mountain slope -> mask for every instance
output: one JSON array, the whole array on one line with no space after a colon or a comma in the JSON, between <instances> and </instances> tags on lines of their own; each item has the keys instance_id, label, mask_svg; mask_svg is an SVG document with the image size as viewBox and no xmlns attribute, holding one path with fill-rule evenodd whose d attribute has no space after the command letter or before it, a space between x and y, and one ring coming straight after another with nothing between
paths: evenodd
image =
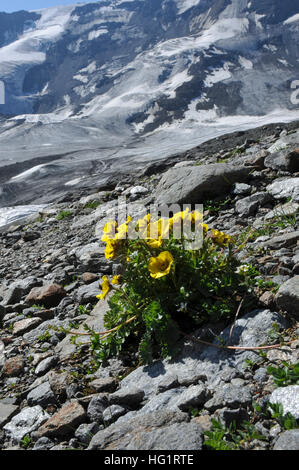
<instances>
[{"instance_id":1,"label":"mountain slope","mask_svg":"<svg viewBox=\"0 0 299 470\"><path fill-rule=\"evenodd\" d=\"M218 0L134 1L130 2L112 0L76 7L58 7L29 13L1 14L0 20L8 29L2 33L0 77L6 82L7 100L2 112L7 114L46 113L64 109L67 115L95 115L109 117L116 114L116 110L137 130L148 131L162 124L185 116L186 112L212 111L212 115L243 114L265 114L283 106L292 109L290 99L290 82L298 77L298 6L292 0L282 3L277 1ZM264 101L263 111L259 108L261 97Z\"/></svg>"},{"instance_id":2,"label":"mountain slope","mask_svg":"<svg viewBox=\"0 0 299 470\"><path fill-rule=\"evenodd\" d=\"M271 122L294 120L299 117L298 105L291 101L292 92L291 84L299 79L299 9L295 2L287 0L282 4L276 0L108 0L88 4L53 8L32 12L20 12L9 15L0 12L0 23L3 27L0 37L0 80L4 81L6 90L6 104L0 106L0 167L34 159L64 159L62 164L72 172L83 159L82 174L86 176L86 167L95 168L91 162L101 160L100 169L111 161L114 169L150 159L163 158L171 153L189 148L218 135L238 129L244 129ZM11 199L0 195L0 204ZM69 173L62 184L74 179Z\"/></svg>"}]
</instances>

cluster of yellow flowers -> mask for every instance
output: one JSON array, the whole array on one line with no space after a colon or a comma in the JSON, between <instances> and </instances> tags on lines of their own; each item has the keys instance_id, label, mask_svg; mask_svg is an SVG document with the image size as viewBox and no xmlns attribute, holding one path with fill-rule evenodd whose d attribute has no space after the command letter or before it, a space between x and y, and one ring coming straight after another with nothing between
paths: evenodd
<instances>
[{"instance_id":1,"label":"cluster of yellow flowers","mask_svg":"<svg viewBox=\"0 0 299 470\"><path fill-rule=\"evenodd\" d=\"M126 239L128 230L128 224L132 221L132 217L128 217L127 222L122 224L118 226L117 221L109 221L105 226L103 230L104 233L101 240L106 243L105 255L106 259L113 259L118 256L118 251L121 245L123 240Z\"/></svg>"},{"instance_id":2,"label":"cluster of yellow flowers","mask_svg":"<svg viewBox=\"0 0 299 470\"><path fill-rule=\"evenodd\" d=\"M199 211L189 212L189 207L186 210L175 214L173 217L169 218L161 219L151 222L151 215L149 214L137 221L135 228L138 229L139 236L152 248L160 248L164 239L168 239L170 232L174 230L176 227L181 226L182 221L188 220L192 225L200 224L202 220L203 216ZM107 259L113 259L118 256L119 249L127 237L130 222L132 222L132 218L128 217L127 221L119 226L116 221L109 221L104 228L104 233L101 240L106 243L105 255ZM209 228L206 224L201 224L205 232L207 232Z\"/></svg>"},{"instance_id":3,"label":"cluster of yellow flowers","mask_svg":"<svg viewBox=\"0 0 299 470\"><path fill-rule=\"evenodd\" d=\"M138 229L140 239L151 249L157 249L161 247L164 240L169 238L174 231L175 227L181 227L182 221L188 221L193 227L201 225L205 235L210 231L210 237L213 241L221 246L226 246L232 242L232 238L228 235L218 230L209 229L208 225L202 223L203 214L198 211L190 212L188 207L186 210L176 213L170 218L161 218L156 221L151 221L151 215L149 214L138 220L133 229ZM132 229L133 225L128 225L133 221L131 217L128 217L127 221L120 225L115 221L109 221L105 226L103 232L102 241L106 243L105 254L106 259L114 259L119 255L128 235L129 228ZM172 254L168 251L163 251L158 256L149 258L148 268L151 278L158 279L165 276L170 273L174 260ZM108 293L112 288L112 284L119 284L119 276L114 276L111 283L107 277L103 275L102 294L98 296L99 300L105 298ZM130 261L129 256L126 261Z\"/></svg>"},{"instance_id":4,"label":"cluster of yellow flowers","mask_svg":"<svg viewBox=\"0 0 299 470\"><path fill-rule=\"evenodd\" d=\"M101 286L102 294L98 295L97 298L101 300L103 300L111 290L113 287L113 285L119 285L120 283L120 277L122 276L118 275L114 276L110 283L109 279L105 274L102 278L102 282L103 281Z\"/></svg>"},{"instance_id":5,"label":"cluster of yellow flowers","mask_svg":"<svg viewBox=\"0 0 299 470\"><path fill-rule=\"evenodd\" d=\"M211 229L211 236L215 242L222 246L228 246L229 243L232 243L233 240L232 237L227 234L223 233L218 230Z\"/></svg>"}]
</instances>

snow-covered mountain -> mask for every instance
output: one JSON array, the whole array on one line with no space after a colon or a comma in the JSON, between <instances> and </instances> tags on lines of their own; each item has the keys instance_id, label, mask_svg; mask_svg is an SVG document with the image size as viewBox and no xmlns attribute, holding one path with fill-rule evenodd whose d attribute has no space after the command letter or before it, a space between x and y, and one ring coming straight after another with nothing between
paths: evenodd
<instances>
[{"instance_id":1,"label":"snow-covered mountain","mask_svg":"<svg viewBox=\"0 0 299 470\"><path fill-rule=\"evenodd\" d=\"M199 113L205 115L265 114L283 106L291 109L290 94L290 81L298 79L299 35L299 4L293 0L250 0L109 0L84 5L52 8L33 12L20 12L12 14L0 13L0 76L6 86L6 103L1 112L8 114L43 113L58 113L63 116L105 116L125 119L136 132L147 132L161 125Z\"/></svg>"},{"instance_id":2,"label":"snow-covered mountain","mask_svg":"<svg viewBox=\"0 0 299 470\"><path fill-rule=\"evenodd\" d=\"M78 180L77 175L95 167L86 163L101 160L101 168L105 169L107 164L125 167L131 164L141 164L149 158L159 158L230 130L252 127L260 123L299 118L299 105L291 99L292 93L291 84L299 78L299 3L293 0L172 0L103 0L94 3L52 8L32 12L0 13L0 79L5 83L6 101L0 108L0 166L35 158L33 171L13 176L24 182L28 177L43 178L50 170L42 158L59 157L58 173L60 186ZM87 168L72 168L73 174L69 174L67 161L84 160ZM4 202L6 192L0 188L0 197Z\"/></svg>"}]
</instances>

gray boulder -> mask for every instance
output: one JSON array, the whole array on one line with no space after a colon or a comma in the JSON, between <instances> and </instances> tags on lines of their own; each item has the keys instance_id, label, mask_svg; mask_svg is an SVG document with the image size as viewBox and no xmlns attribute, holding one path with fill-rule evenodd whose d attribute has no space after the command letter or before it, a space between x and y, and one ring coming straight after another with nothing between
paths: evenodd
<instances>
[{"instance_id":1,"label":"gray boulder","mask_svg":"<svg viewBox=\"0 0 299 470\"><path fill-rule=\"evenodd\" d=\"M282 170L291 172L291 173L299 171L299 149L290 152L286 150L287 151L276 152L269 155L265 158L264 163L265 167L270 168L276 170Z\"/></svg>"},{"instance_id":2,"label":"gray boulder","mask_svg":"<svg viewBox=\"0 0 299 470\"><path fill-rule=\"evenodd\" d=\"M299 231L296 231L292 232L283 234L285 235L278 236L274 236L274 237L264 241L261 240L262 237L260 237L256 240L256 244L260 244L261 246L266 247L277 250L283 248L287 248L292 246L296 244L299 239Z\"/></svg>"},{"instance_id":3,"label":"gray boulder","mask_svg":"<svg viewBox=\"0 0 299 470\"><path fill-rule=\"evenodd\" d=\"M46 358L40 362L37 366L35 370L35 375L40 376L41 376L48 372L51 368L55 366L58 361L58 357L56 356L53 356Z\"/></svg>"},{"instance_id":4,"label":"gray boulder","mask_svg":"<svg viewBox=\"0 0 299 470\"><path fill-rule=\"evenodd\" d=\"M87 271L93 273L112 273L112 263L107 260L104 255L105 247L101 246L97 243L91 243L76 250L75 254L81 270L83 272Z\"/></svg>"},{"instance_id":5,"label":"gray boulder","mask_svg":"<svg viewBox=\"0 0 299 470\"><path fill-rule=\"evenodd\" d=\"M88 416L91 422L103 423L103 413L104 411L109 405L108 399L106 394L98 394L92 398L88 406L87 413Z\"/></svg>"},{"instance_id":6,"label":"gray boulder","mask_svg":"<svg viewBox=\"0 0 299 470\"><path fill-rule=\"evenodd\" d=\"M247 216L252 215L256 212L259 207L271 202L272 198L268 193L264 192L259 192L242 199L236 202L235 208L237 213L243 216Z\"/></svg>"},{"instance_id":7,"label":"gray boulder","mask_svg":"<svg viewBox=\"0 0 299 470\"><path fill-rule=\"evenodd\" d=\"M81 444L89 444L92 438L99 430L100 429L98 424L94 422L92 423L87 424L85 423L80 425L77 429L75 433L75 437L79 442Z\"/></svg>"},{"instance_id":8,"label":"gray boulder","mask_svg":"<svg viewBox=\"0 0 299 470\"><path fill-rule=\"evenodd\" d=\"M299 274L290 279L280 286L275 298L278 306L283 310L288 312L289 314L295 316L293 317L299 318Z\"/></svg>"},{"instance_id":9,"label":"gray boulder","mask_svg":"<svg viewBox=\"0 0 299 470\"><path fill-rule=\"evenodd\" d=\"M283 407L283 411L284 415L288 413L292 414L296 419L299 419L299 385L292 385L285 387L280 387L274 390L271 395L269 399L270 403L280 403Z\"/></svg>"},{"instance_id":10,"label":"gray boulder","mask_svg":"<svg viewBox=\"0 0 299 470\"><path fill-rule=\"evenodd\" d=\"M223 387L217 390L213 397L209 401L205 403L205 408L212 412L219 408L227 407L230 408L238 408L241 406L245 406L249 405L252 401L252 394L248 386L242 387L236 386L228 384Z\"/></svg>"},{"instance_id":11,"label":"gray boulder","mask_svg":"<svg viewBox=\"0 0 299 470\"><path fill-rule=\"evenodd\" d=\"M50 386L49 382L45 382L40 385L28 393L27 397L27 401L29 406L41 405L39 406L44 407L45 407L56 402L54 394Z\"/></svg>"},{"instance_id":12,"label":"gray boulder","mask_svg":"<svg viewBox=\"0 0 299 470\"><path fill-rule=\"evenodd\" d=\"M24 437L26 435L36 430L46 421L51 417L38 405L37 406L24 408L20 413L13 417L11 421L4 426L4 430L7 437L11 439L15 443L20 442Z\"/></svg>"},{"instance_id":13,"label":"gray boulder","mask_svg":"<svg viewBox=\"0 0 299 470\"><path fill-rule=\"evenodd\" d=\"M90 284L81 286L76 292L75 296L79 304L86 304L90 302L94 303L97 299L95 297L101 293L100 284L100 279Z\"/></svg>"},{"instance_id":14,"label":"gray boulder","mask_svg":"<svg viewBox=\"0 0 299 470\"><path fill-rule=\"evenodd\" d=\"M283 199L291 197L294 202L299 202L299 177L293 178L287 178L275 180L272 184L268 185L267 188L268 192L276 199Z\"/></svg>"},{"instance_id":15,"label":"gray boulder","mask_svg":"<svg viewBox=\"0 0 299 470\"><path fill-rule=\"evenodd\" d=\"M134 387L124 387L109 396L109 400L110 404L124 405L136 407L143 400L144 396L144 391L141 389Z\"/></svg>"},{"instance_id":16,"label":"gray boulder","mask_svg":"<svg viewBox=\"0 0 299 470\"><path fill-rule=\"evenodd\" d=\"M240 167L222 163L191 167L173 168L169 170L164 174L155 191L156 204L171 204L175 203L179 204L184 203L188 204L195 203L202 203L204 199L224 195L229 192L233 185L238 182L245 182L247 179L251 170L251 167Z\"/></svg>"}]
</instances>

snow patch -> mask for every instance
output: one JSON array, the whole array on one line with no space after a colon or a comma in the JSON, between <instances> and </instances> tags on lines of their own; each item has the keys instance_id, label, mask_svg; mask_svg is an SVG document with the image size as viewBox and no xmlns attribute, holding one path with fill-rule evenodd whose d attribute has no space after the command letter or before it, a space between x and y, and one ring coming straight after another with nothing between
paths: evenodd
<instances>
[{"instance_id":1,"label":"snow patch","mask_svg":"<svg viewBox=\"0 0 299 470\"><path fill-rule=\"evenodd\" d=\"M82 82L83 83L88 83L89 79L87 76L83 76L83 75L78 74L72 77L74 78L74 79Z\"/></svg>"},{"instance_id":2,"label":"snow patch","mask_svg":"<svg viewBox=\"0 0 299 470\"><path fill-rule=\"evenodd\" d=\"M78 184L78 183L84 178L80 177L69 181L66 183L65 182L65 186L74 186Z\"/></svg>"},{"instance_id":3,"label":"snow patch","mask_svg":"<svg viewBox=\"0 0 299 470\"><path fill-rule=\"evenodd\" d=\"M254 17L256 25L258 28L263 29L263 25L261 24L260 20L266 16L267 15L255 14L255 17Z\"/></svg>"},{"instance_id":4,"label":"snow patch","mask_svg":"<svg viewBox=\"0 0 299 470\"><path fill-rule=\"evenodd\" d=\"M78 72L80 73L88 73L90 74L95 72L97 68L96 61L94 61L90 63L87 67L83 68Z\"/></svg>"},{"instance_id":5,"label":"snow patch","mask_svg":"<svg viewBox=\"0 0 299 470\"><path fill-rule=\"evenodd\" d=\"M229 71L229 64L225 64L222 69L215 69L211 74L206 77L205 82L205 86L210 87L212 87L214 84L225 80L231 78L231 74Z\"/></svg>"},{"instance_id":6,"label":"snow patch","mask_svg":"<svg viewBox=\"0 0 299 470\"><path fill-rule=\"evenodd\" d=\"M299 13L297 14L296 14L284 21L284 24L291 24L291 23L299 21Z\"/></svg>"},{"instance_id":7,"label":"snow patch","mask_svg":"<svg viewBox=\"0 0 299 470\"><path fill-rule=\"evenodd\" d=\"M31 215L36 214L47 206L45 205L30 205L26 206L17 206L0 208L0 228L5 226L21 220Z\"/></svg>"},{"instance_id":8,"label":"snow patch","mask_svg":"<svg viewBox=\"0 0 299 470\"><path fill-rule=\"evenodd\" d=\"M88 36L88 40L90 41L95 39L99 37L108 33L109 31L106 29L98 29L100 30L95 30L90 32Z\"/></svg>"},{"instance_id":9,"label":"snow patch","mask_svg":"<svg viewBox=\"0 0 299 470\"><path fill-rule=\"evenodd\" d=\"M176 2L178 9L178 13L181 14L193 7L199 4L201 0L176 0Z\"/></svg>"},{"instance_id":10,"label":"snow patch","mask_svg":"<svg viewBox=\"0 0 299 470\"><path fill-rule=\"evenodd\" d=\"M238 58L240 64L243 68L248 70L253 69L253 63L249 60L241 56L239 56L239 60Z\"/></svg>"},{"instance_id":11,"label":"snow patch","mask_svg":"<svg viewBox=\"0 0 299 470\"><path fill-rule=\"evenodd\" d=\"M218 21L208 29L198 36L192 37L184 37L171 39L157 45L152 51L152 55L156 57L169 57L176 56L184 52L198 49L207 48L221 40L232 38L239 34L244 34L248 31L249 21L247 18L225 18Z\"/></svg>"},{"instance_id":12,"label":"snow patch","mask_svg":"<svg viewBox=\"0 0 299 470\"><path fill-rule=\"evenodd\" d=\"M278 59L278 63L279 62L284 65L287 66L289 65L287 61L284 59Z\"/></svg>"}]
</instances>

